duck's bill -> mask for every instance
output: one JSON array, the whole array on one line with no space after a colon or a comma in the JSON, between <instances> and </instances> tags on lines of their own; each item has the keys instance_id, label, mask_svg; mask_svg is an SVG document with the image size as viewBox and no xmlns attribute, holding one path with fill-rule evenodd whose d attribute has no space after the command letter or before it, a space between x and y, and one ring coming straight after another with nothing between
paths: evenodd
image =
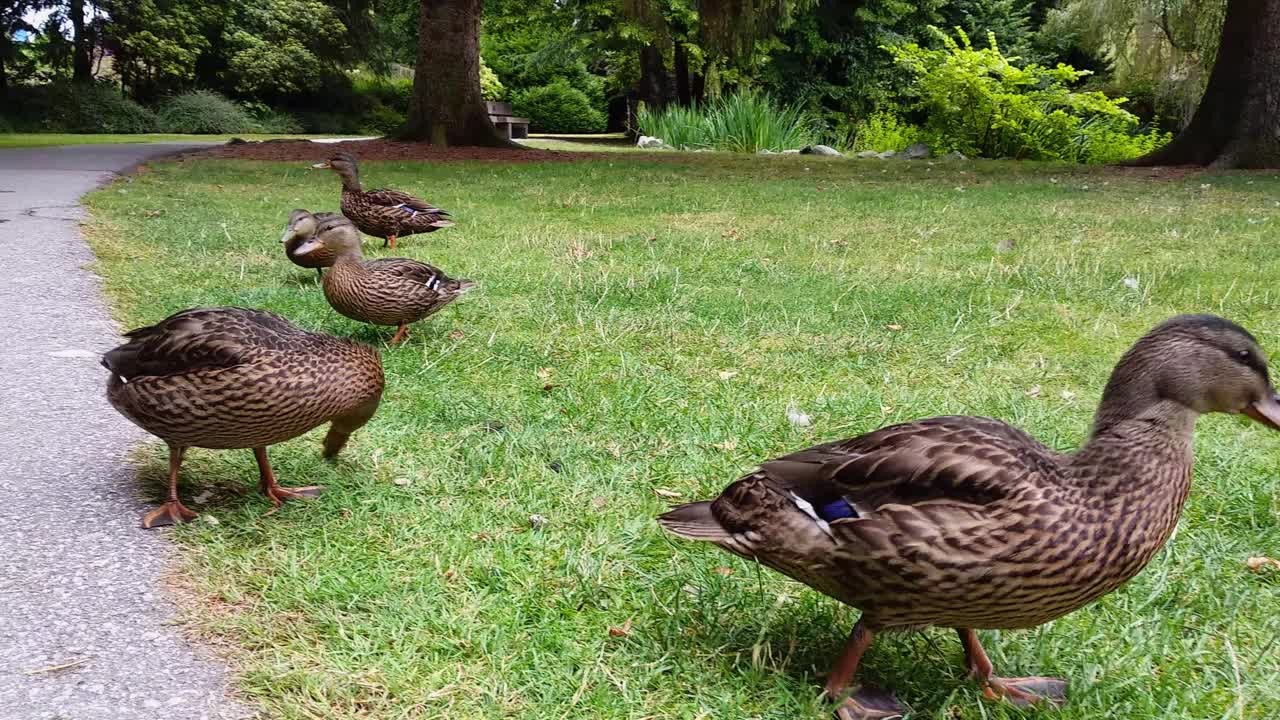
<instances>
[{"instance_id":1,"label":"duck's bill","mask_svg":"<svg viewBox=\"0 0 1280 720\"><path fill-rule=\"evenodd\" d=\"M1280 399L1273 391L1262 399L1247 406L1243 412L1252 419L1275 430L1280 430Z\"/></svg>"},{"instance_id":2,"label":"duck's bill","mask_svg":"<svg viewBox=\"0 0 1280 720\"><path fill-rule=\"evenodd\" d=\"M287 228L282 235L280 239L280 243L284 244L291 240L295 235L293 228Z\"/></svg>"},{"instance_id":3,"label":"duck's bill","mask_svg":"<svg viewBox=\"0 0 1280 720\"><path fill-rule=\"evenodd\" d=\"M328 161L317 163L310 166L313 169L330 169L331 167Z\"/></svg>"},{"instance_id":4,"label":"duck's bill","mask_svg":"<svg viewBox=\"0 0 1280 720\"><path fill-rule=\"evenodd\" d=\"M320 248L322 244L321 242L313 238L301 244L295 249L293 254L296 256L306 255Z\"/></svg>"}]
</instances>

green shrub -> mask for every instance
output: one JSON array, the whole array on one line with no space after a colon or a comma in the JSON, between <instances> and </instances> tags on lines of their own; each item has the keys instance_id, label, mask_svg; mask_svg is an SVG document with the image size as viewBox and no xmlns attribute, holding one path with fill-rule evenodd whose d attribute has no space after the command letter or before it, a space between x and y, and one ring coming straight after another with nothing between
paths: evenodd
<instances>
[{"instance_id":1,"label":"green shrub","mask_svg":"<svg viewBox=\"0 0 1280 720\"><path fill-rule=\"evenodd\" d=\"M527 117L534 131L556 133L602 132L607 122L603 112L593 106L585 93L563 81L558 80L547 85L532 88L516 94L513 100L513 112L518 116Z\"/></svg>"},{"instance_id":2,"label":"green shrub","mask_svg":"<svg viewBox=\"0 0 1280 720\"><path fill-rule=\"evenodd\" d=\"M390 134L402 126L406 120L405 114L393 108L382 104L378 104L361 116L360 134L383 135Z\"/></svg>"},{"instance_id":3,"label":"green shrub","mask_svg":"<svg viewBox=\"0 0 1280 720\"><path fill-rule=\"evenodd\" d=\"M911 145L923 141L923 134L919 128L904 121L890 111L876 111L859 123L855 129L853 149L857 151L871 150L881 152L888 150L901 151Z\"/></svg>"},{"instance_id":4,"label":"green shrub","mask_svg":"<svg viewBox=\"0 0 1280 720\"><path fill-rule=\"evenodd\" d=\"M360 118L349 113L305 110L293 113L302 125L303 132L311 134L328 134L332 135L347 134L356 134L361 132Z\"/></svg>"},{"instance_id":5,"label":"green shrub","mask_svg":"<svg viewBox=\"0 0 1280 720\"><path fill-rule=\"evenodd\" d=\"M171 97L162 104L158 113L162 127L167 132L205 134L251 133L259 130L258 124L245 109L215 92L204 90L195 90Z\"/></svg>"},{"instance_id":6,"label":"green shrub","mask_svg":"<svg viewBox=\"0 0 1280 720\"><path fill-rule=\"evenodd\" d=\"M814 120L798 106L783 107L775 106L768 96L749 92L741 92L698 107L671 106L657 112L642 110L638 118L639 130L644 134L660 138L667 144L680 149L712 149L736 152L754 152L764 149L775 151L798 148L815 143L818 135Z\"/></svg>"},{"instance_id":7,"label":"green shrub","mask_svg":"<svg viewBox=\"0 0 1280 720\"><path fill-rule=\"evenodd\" d=\"M494 71L487 66L481 57L480 64L480 77L481 91L483 99L491 101L501 100L506 93L506 89Z\"/></svg>"},{"instance_id":8,"label":"green shrub","mask_svg":"<svg viewBox=\"0 0 1280 720\"><path fill-rule=\"evenodd\" d=\"M913 73L914 108L927 117L922 131L936 151L958 150L968 155L1085 162L1107 162L1134 157L1167 141L1169 136L1158 132L1139 134L1137 117L1121 108L1125 98L1112 99L1099 92L1073 92L1068 88L1089 73L1061 64L1052 69L1036 64L1016 68L1000 51L994 36L990 36L990 47L976 50L963 30L956 29L960 42L938 32L944 48L926 49L912 43L889 49L898 63Z\"/></svg>"},{"instance_id":9,"label":"green shrub","mask_svg":"<svg viewBox=\"0 0 1280 720\"><path fill-rule=\"evenodd\" d=\"M257 102L247 102L240 105L251 115L257 128L257 132L273 134L295 134L303 132L302 126L298 119L287 112L275 109L263 103Z\"/></svg>"},{"instance_id":10,"label":"green shrub","mask_svg":"<svg viewBox=\"0 0 1280 720\"><path fill-rule=\"evenodd\" d=\"M360 73L353 76L352 89L366 107L357 108L361 112L367 112L379 104L384 105L403 114L407 113L412 93L412 78L391 78Z\"/></svg>"},{"instance_id":11,"label":"green shrub","mask_svg":"<svg viewBox=\"0 0 1280 720\"><path fill-rule=\"evenodd\" d=\"M26 132L107 133L133 134L157 131L157 121L154 113L122 95L118 89L106 84L76 85L69 83L58 83L48 85L14 89L15 111L7 118L13 127Z\"/></svg>"}]
</instances>

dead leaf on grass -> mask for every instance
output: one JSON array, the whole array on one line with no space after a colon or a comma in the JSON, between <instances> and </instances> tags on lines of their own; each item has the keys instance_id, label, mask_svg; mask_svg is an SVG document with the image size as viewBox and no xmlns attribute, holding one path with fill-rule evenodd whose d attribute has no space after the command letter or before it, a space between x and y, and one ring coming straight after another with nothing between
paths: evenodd
<instances>
[{"instance_id":1,"label":"dead leaf on grass","mask_svg":"<svg viewBox=\"0 0 1280 720\"><path fill-rule=\"evenodd\" d=\"M613 637L625 637L629 636L632 628L632 619L629 617L621 627L609 626L608 629L608 634Z\"/></svg>"},{"instance_id":2,"label":"dead leaf on grass","mask_svg":"<svg viewBox=\"0 0 1280 720\"><path fill-rule=\"evenodd\" d=\"M1246 564L1249 569L1254 572L1261 572L1263 567L1271 566L1280 571L1280 560L1264 556L1249 557Z\"/></svg>"},{"instance_id":3,"label":"dead leaf on grass","mask_svg":"<svg viewBox=\"0 0 1280 720\"><path fill-rule=\"evenodd\" d=\"M681 493L676 491L664 488L654 488L654 492L661 497L671 499L677 499L682 497Z\"/></svg>"}]
</instances>

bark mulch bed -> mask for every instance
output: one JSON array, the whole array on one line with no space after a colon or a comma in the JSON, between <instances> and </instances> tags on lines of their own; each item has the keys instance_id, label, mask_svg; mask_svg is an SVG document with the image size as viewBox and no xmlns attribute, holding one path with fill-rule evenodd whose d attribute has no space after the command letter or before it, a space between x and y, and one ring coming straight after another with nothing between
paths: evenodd
<instances>
[{"instance_id":1,"label":"bark mulch bed","mask_svg":"<svg viewBox=\"0 0 1280 720\"><path fill-rule=\"evenodd\" d=\"M336 152L348 152L361 161L378 161L401 160L440 162L463 161L482 161L506 163L553 162L566 162L617 157L608 153L551 151L538 149L515 150L468 146L441 148L421 143L376 139L333 143L317 143L304 140L279 140L256 142L234 142L184 154L184 158L217 158L271 161L303 161L320 162L328 159Z\"/></svg>"}]
</instances>

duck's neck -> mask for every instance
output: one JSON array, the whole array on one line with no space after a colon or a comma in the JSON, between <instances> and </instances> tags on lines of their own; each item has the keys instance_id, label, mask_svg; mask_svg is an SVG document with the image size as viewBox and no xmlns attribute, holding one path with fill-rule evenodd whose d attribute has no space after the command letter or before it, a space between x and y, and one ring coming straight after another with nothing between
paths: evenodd
<instances>
[{"instance_id":1,"label":"duck's neck","mask_svg":"<svg viewBox=\"0 0 1280 720\"><path fill-rule=\"evenodd\" d=\"M359 178L358 171L354 170L347 172L340 173L342 184L343 192L362 192L362 186Z\"/></svg>"},{"instance_id":2,"label":"duck's neck","mask_svg":"<svg viewBox=\"0 0 1280 720\"><path fill-rule=\"evenodd\" d=\"M335 282L354 273L359 273L364 272L362 253L357 249L342 254L337 257L330 271L325 274L326 279L333 277Z\"/></svg>"}]
</instances>

